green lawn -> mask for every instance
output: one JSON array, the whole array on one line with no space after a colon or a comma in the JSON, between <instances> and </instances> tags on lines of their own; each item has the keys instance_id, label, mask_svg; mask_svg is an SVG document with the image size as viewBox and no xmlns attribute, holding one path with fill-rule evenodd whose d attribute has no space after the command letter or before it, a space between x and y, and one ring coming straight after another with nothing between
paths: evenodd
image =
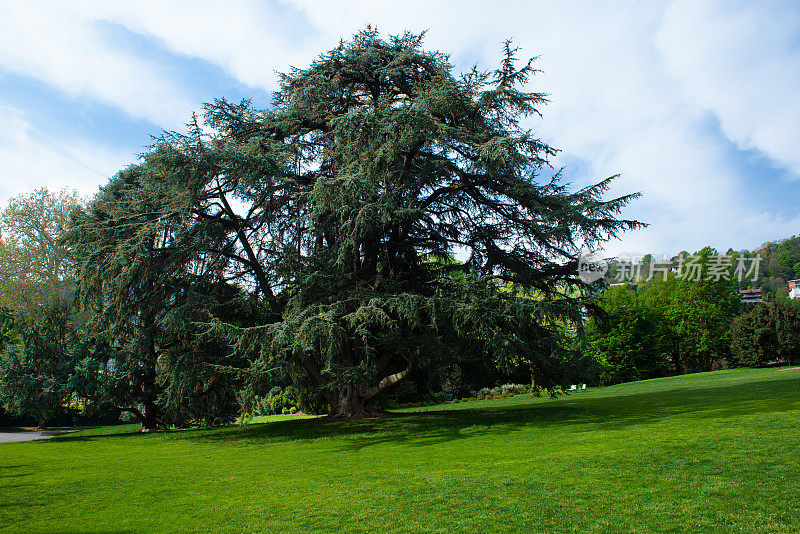
<instances>
[{"instance_id":1,"label":"green lawn","mask_svg":"<svg viewBox=\"0 0 800 534\"><path fill-rule=\"evenodd\" d=\"M553 400L527 396L414 409L394 418L347 424L295 418L213 430L139 435L134 426L98 428L46 441L0 444L0 531L78 532L173 531L254 531L507 532L800 532L800 370L732 370L634 383L583 392Z\"/></svg>"}]
</instances>

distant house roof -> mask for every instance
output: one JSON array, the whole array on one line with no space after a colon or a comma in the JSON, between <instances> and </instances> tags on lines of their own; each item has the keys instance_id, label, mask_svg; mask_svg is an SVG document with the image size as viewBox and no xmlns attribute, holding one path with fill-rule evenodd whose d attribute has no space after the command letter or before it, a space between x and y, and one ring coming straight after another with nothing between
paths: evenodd
<instances>
[{"instance_id":1,"label":"distant house roof","mask_svg":"<svg viewBox=\"0 0 800 534\"><path fill-rule=\"evenodd\" d=\"M763 303L763 297L761 289L745 289L739 291L740 297L740 302L745 303Z\"/></svg>"}]
</instances>

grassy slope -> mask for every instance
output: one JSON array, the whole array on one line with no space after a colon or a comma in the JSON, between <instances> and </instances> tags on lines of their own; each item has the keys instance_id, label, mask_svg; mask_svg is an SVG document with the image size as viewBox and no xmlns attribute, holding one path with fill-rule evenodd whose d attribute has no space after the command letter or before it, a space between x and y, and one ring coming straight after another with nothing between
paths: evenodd
<instances>
[{"instance_id":1,"label":"grassy slope","mask_svg":"<svg viewBox=\"0 0 800 534\"><path fill-rule=\"evenodd\" d=\"M384 420L344 424L297 418L253 425L245 432L235 428L150 435L131 433L136 427L105 427L47 441L0 445L0 531L261 531L322 529L344 531L539 531L588 532L673 531L800 532L800 370L779 370L729 371L648 381L583 392L556 400L522 397L435 407Z\"/></svg>"}]
</instances>

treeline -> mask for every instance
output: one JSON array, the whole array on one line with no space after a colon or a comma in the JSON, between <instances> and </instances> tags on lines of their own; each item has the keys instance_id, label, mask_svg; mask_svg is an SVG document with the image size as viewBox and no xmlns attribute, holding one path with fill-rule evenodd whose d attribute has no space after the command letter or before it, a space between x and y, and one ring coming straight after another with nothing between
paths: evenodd
<instances>
[{"instance_id":1,"label":"treeline","mask_svg":"<svg viewBox=\"0 0 800 534\"><path fill-rule=\"evenodd\" d=\"M614 383L741 366L761 366L780 363L793 364L800 361L800 302L777 296L769 303L741 304L738 290L739 286L755 285L747 280L739 282L732 272L715 280L705 274L695 277L674 270L663 276L643 277L626 283L613 285L602 292L599 302L601 312L592 315L586 325L588 349L603 368L600 379L601 383ZM693 255L705 273L717 251L708 247Z\"/></svg>"}]
</instances>

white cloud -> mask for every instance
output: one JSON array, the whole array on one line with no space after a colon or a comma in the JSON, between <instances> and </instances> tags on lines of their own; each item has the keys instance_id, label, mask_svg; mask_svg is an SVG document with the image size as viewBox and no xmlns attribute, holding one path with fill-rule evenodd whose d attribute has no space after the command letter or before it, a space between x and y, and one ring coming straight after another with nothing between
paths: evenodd
<instances>
[{"instance_id":1,"label":"white cloud","mask_svg":"<svg viewBox=\"0 0 800 534\"><path fill-rule=\"evenodd\" d=\"M122 24L135 32L156 37L170 50L185 55L199 57L214 63L242 82L256 88L275 89L277 80L275 70L287 70L288 65L301 65L310 61L317 50L307 32L313 32L313 28L302 21L302 13L282 4L234 0L224 2L183 0L175 2L151 1L133 3L96 3L91 11L105 19Z\"/></svg>"},{"instance_id":2,"label":"white cloud","mask_svg":"<svg viewBox=\"0 0 800 534\"><path fill-rule=\"evenodd\" d=\"M4 205L8 198L45 186L53 190L67 189L74 190L87 197L96 192L98 185L103 183L127 161L132 163L134 158L127 154L111 151L104 147L73 139L68 142L51 137L33 127L27 120L22 111L0 105L0 123L3 127L0 131L0 200Z\"/></svg>"},{"instance_id":3,"label":"white cloud","mask_svg":"<svg viewBox=\"0 0 800 534\"><path fill-rule=\"evenodd\" d=\"M74 96L88 96L100 102L114 106L136 118L143 118L164 127L172 127L184 123L193 105L185 96L180 86L171 79L168 72L153 62L109 47L95 25L98 19L88 8L88 4L28 1L3 3L3 20L0 24L0 68L25 74Z\"/></svg>"},{"instance_id":4,"label":"white cloud","mask_svg":"<svg viewBox=\"0 0 800 534\"><path fill-rule=\"evenodd\" d=\"M729 138L744 148L755 148L786 165L798 156L793 136L798 133L793 109L799 105L787 98L800 90L800 67L781 75L793 60L786 48L786 35L757 47L747 59L752 66L770 62L755 77L736 70L741 64L740 49L750 46L770 25L763 15L752 24L748 36L726 29L728 24L700 2L693 2L694 10L686 10L695 33L680 47L665 49L663 36L672 32L670 26L681 22L685 5L621 3L617 4L546 5L525 3L494 4L465 2L455 12L448 4L406 1L402 10L383 3L361 2L356 9L342 10L335 4L318 5L310 0L296 0L323 35L348 35L370 21L389 33L430 28L426 46L452 51L455 63L464 65L474 61L491 66L502 41L511 36L526 54L541 55L538 65L544 72L534 82L534 88L551 93L551 104L544 109L544 120L531 123L543 136L564 151L565 158L585 160L589 171L573 178L582 183L622 172L613 192L622 194L639 190L645 194L623 214L650 223L650 227L609 244L609 251L653 251L673 253L681 249L695 250L710 243L723 250L729 246L748 247L795 233L799 218L782 217L748 201L745 185L750 178L729 162L729 144L709 129L710 114L716 114ZM699 95L686 90L688 74L710 74L704 63L695 69L690 56L707 33L710 39L704 62L726 64L725 77L710 79ZM738 82L754 93L781 95L776 101L764 100L756 107L743 101L748 94L742 91L729 105L714 105L715 99L729 94ZM747 27L747 13L733 18ZM686 60L689 73L675 71Z\"/></svg>"},{"instance_id":5,"label":"white cloud","mask_svg":"<svg viewBox=\"0 0 800 534\"><path fill-rule=\"evenodd\" d=\"M699 2L679 0L667 9L657 41L669 70L680 82L688 100L705 107L716 115L725 134L742 149L757 149L796 174L800 174L800 100L797 96L800 89L800 12L796 4L750 3L733 6L728 2Z\"/></svg>"}]
</instances>

